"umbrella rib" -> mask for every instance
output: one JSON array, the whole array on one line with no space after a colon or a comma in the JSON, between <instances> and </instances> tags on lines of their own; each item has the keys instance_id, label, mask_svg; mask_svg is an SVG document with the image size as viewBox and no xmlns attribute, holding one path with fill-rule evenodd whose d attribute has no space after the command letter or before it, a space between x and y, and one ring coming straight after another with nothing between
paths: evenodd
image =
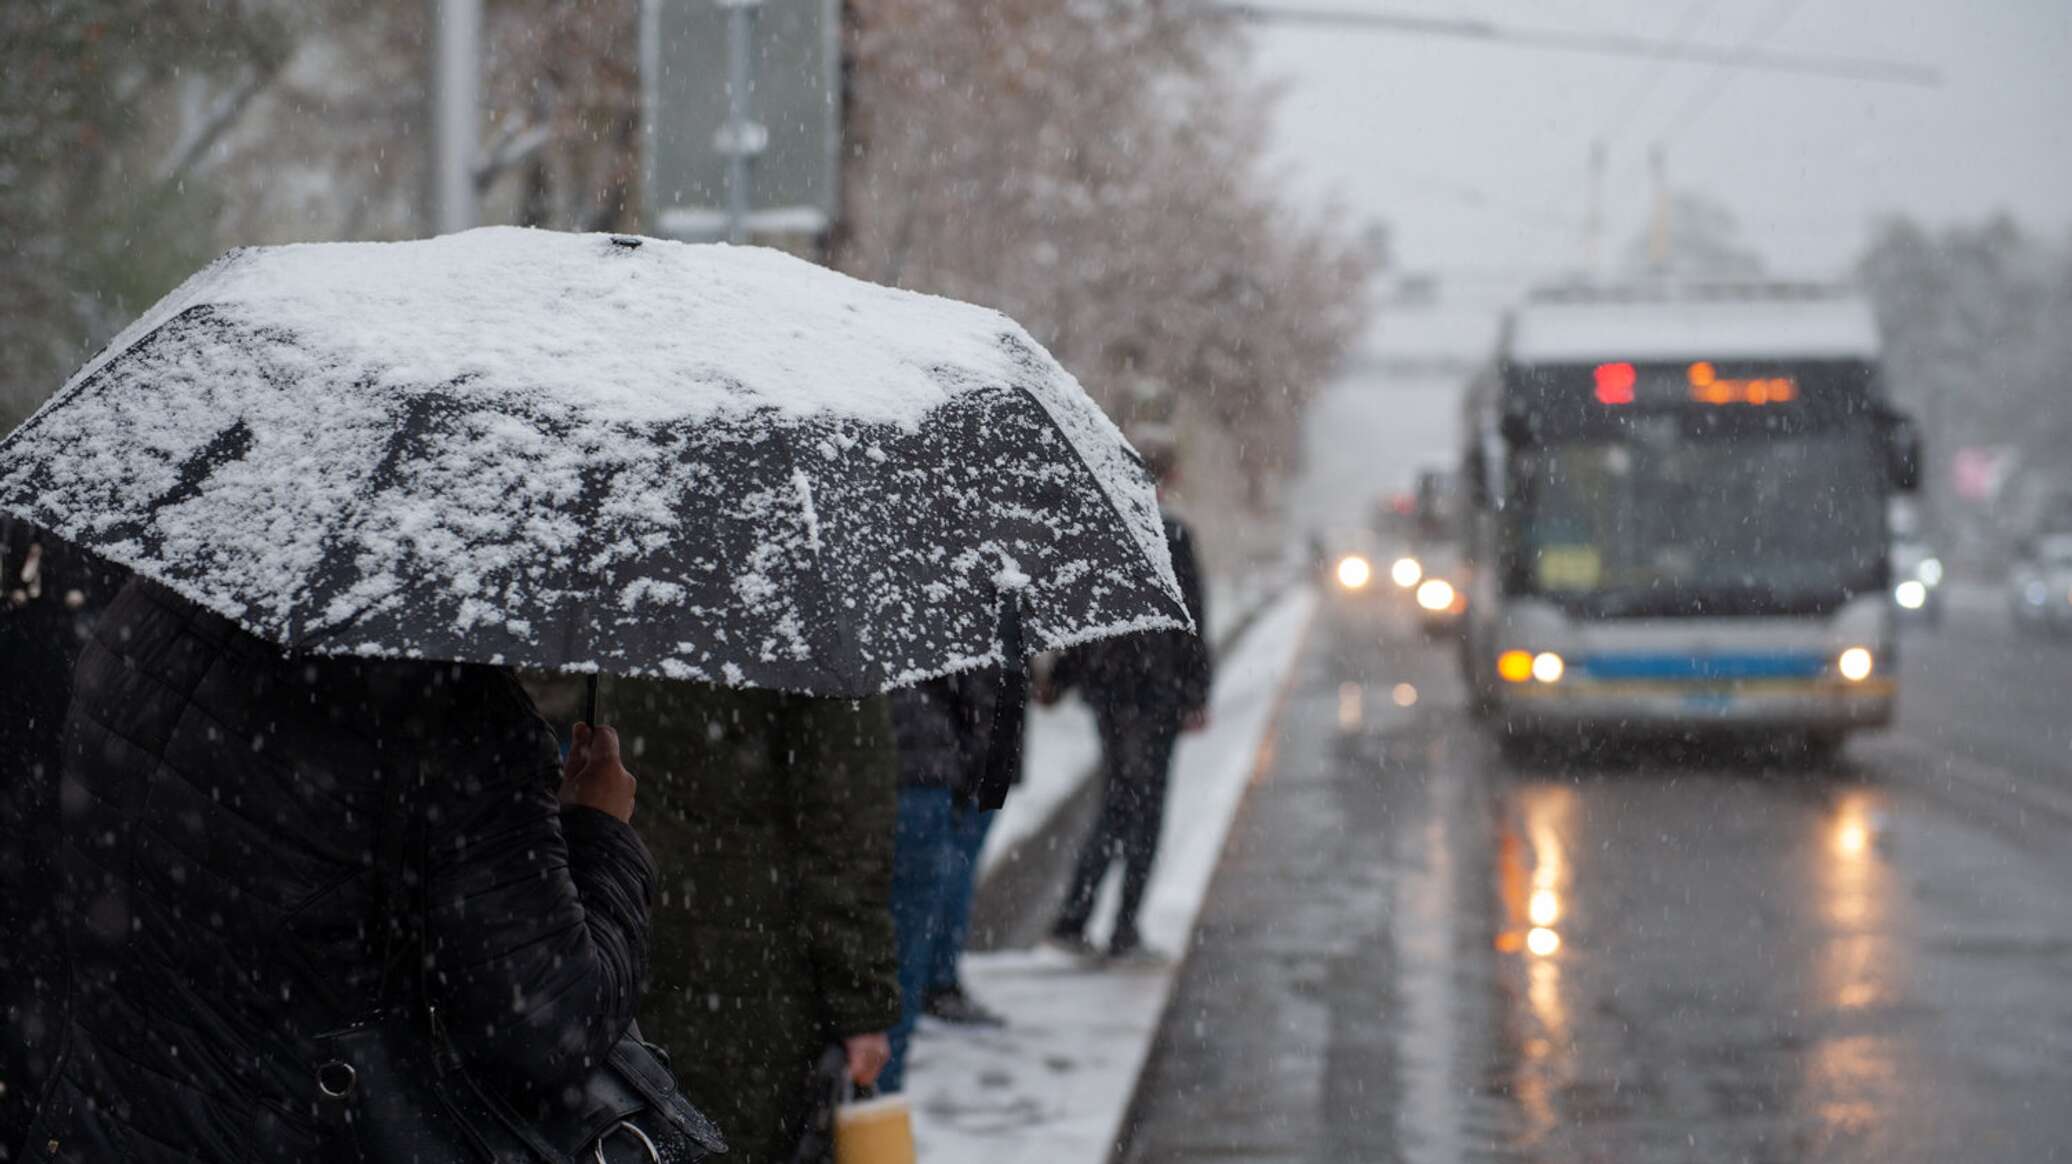
<instances>
[{"instance_id":1,"label":"umbrella rib","mask_svg":"<svg viewBox=\"0 0 2072 1164\"><path fill-rule=\"evenodd\" d=\"M1084 455L1051 411L1035 393L1024 385L1012 384L1008 387L1031 401L1065 446L1123 529L1130 529L1130 521L1102 481L1101 476L1085 459ZM1138 538L1133 536L1128 539L1156 578L1161 576L1157 562L1152 559L1148 550ZM1185 617L1174 624L1177 629L1194 629L1192 614L1186 611L1184 602L1176 602ZM1171 566L1168 560L1166 573L1170 573ZM1176 595L1167 594L1170 600Z\"/></svg>"}]
</instances>

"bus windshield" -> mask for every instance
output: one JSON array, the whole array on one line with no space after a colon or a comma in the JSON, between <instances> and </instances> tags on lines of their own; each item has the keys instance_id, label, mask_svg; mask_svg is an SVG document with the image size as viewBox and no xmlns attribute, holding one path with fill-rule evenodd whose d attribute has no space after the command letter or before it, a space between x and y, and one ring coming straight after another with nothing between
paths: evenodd
<instances>
[{"instance_id":1,"label":"bus windshield","mask_svg":"<svg viewBox=\"0 0 2072 1164\"><path fill-rule=\"evenodd\" d=\"M1885 567L1882 473L1872 434L1854 426L1791 434L1695 436L1670 422L1539 447L1520 456L1521 509L1513 560L1513 591L1543 595L1578 613L1609 617L1672 614L1786 614L1829 610L1853 594L1883 587Z\"/></svg>"}]
</instances>

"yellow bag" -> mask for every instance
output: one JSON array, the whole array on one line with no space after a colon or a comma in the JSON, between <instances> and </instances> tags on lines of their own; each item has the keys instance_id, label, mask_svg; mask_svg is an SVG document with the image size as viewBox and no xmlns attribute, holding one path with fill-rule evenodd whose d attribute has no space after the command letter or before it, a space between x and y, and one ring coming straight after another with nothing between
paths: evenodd
<instances>
[{"instance_id":1,"label":"yellow bag","mask_svg":"<svg viewBox=\"0 0 2072 1164\"><path fill-rule=\"evenodd\" d=\"M911 1127L910 1111L905 1095L893 1094L862 1101L841 1104L835 1112L835 1164L916 1164L917 1157Z\"/></svg>"}]
</instances>

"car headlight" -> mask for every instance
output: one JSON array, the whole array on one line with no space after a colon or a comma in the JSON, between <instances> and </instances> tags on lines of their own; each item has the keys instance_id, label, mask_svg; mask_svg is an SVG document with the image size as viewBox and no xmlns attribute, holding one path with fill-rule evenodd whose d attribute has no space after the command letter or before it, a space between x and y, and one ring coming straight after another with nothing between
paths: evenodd
<instances>
[{"instance_id":1,"label":"car headlight","mask_svg":"<svg viewBox=\"0 0 2072 1164\"><path fill-rule=\"evenodd\" d=\"M1437 612L1445 611L1453 605L1455 598L1455 589L1448 581L1438 578L1428 578L1419 585L1416 592L1416 600L1420 607L1428 611Z\"/></svg>"},{"instance_id":2,"label":"car headlight","mask_svg":"<svg viewBox=\"0 0 2072 1164\"><path fill-rule=\"evenodd\" d=\"M1915 579L1908 579L1899 583L1894 590L1894 599L1900 607L1910 610L1919 610L1925 606L1928 595L1927 587L1922 581Z\"/></svg>"},{"instance_id":3,"label":"car headlight","mask_svg":"<svg viewBox=\"0 0 2072 1164\"><path fill-rule=\"evenodd\" d=\"M1372 567L1366 558L1360 555L1354 554L1341 558L1336 570L1336 576L1341 586L1348 590L1363 590L1370 582L1372 575Z\"/></svg>"},{"instance_id":4,"label":"car headlight","mask_svg":"<svg viewBox=\"0 0 2072 1164\"><path fill-rule=\"evenodd\" d=\"M1921 582L1931 588L1939 585L1944 577L1944 565L1939 559L1931 557L1923 560L1917 568L1916 573Z\"/></svg>"},{"instance_id":5,"label":"car headlight","mask_svg":"<svg viewBox=\"0 0 2072 1164\"><path fill-rule=\"evenodd\" d=\"M1413 557L1406 556L1398 559L1391 566L1391 578L1399 588L1408 589L1416 585L1423 577L1423 569L1421 563Z\"/></svg>"},{"instance_id":6,"label":"car headlight","mask_svg":"<svg viewBox=\"0 0 2072 1164\"><path fill-rule=\"evenodd\" d=\"M1542 683L1550 684L1558 682L1565 672L1565 663L1561 656L1553 652L1541 652L1533 657L1531 671L1533 678Z\"/></svg>"},{"instance_id":7,"label":"car headlight","mask_svg":"<svg viewBox=\"0 0 2072 1164\"><path fill-rule=\"evenodd\" d=\"M1860 682L1868 678L1874 670L1874 660L1871 650L1861 647L1850 647L1841 652L1837 659L1837 670L1845 680L1852 682Z\"/></svg>"}]
</instances>

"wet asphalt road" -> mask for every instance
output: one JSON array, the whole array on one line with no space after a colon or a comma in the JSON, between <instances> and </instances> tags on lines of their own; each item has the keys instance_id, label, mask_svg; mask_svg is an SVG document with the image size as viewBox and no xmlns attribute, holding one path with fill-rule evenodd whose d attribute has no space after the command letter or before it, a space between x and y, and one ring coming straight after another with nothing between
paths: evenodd
<instances>
[{"instance_id":1,"label":"wet asphalt road","mask_svg":"<svg viewBox=\"0 0 2072 1164\"><path fill-rule=\"evenodd\" d=\"M1837 765L1810 771L1777 755L1646 752L1506 764L1467 720L1449 646L1425 642L1394 615L1335 607L1313 625L1266 763L1234 830L1139 1098L1124 1159L1140 1164L1210 1161L2072 1161L2072 645L2014 633L1991 601L1981 597L1906 643L1900 726L1858 740Z\"/></svg>"}]
</instances>

